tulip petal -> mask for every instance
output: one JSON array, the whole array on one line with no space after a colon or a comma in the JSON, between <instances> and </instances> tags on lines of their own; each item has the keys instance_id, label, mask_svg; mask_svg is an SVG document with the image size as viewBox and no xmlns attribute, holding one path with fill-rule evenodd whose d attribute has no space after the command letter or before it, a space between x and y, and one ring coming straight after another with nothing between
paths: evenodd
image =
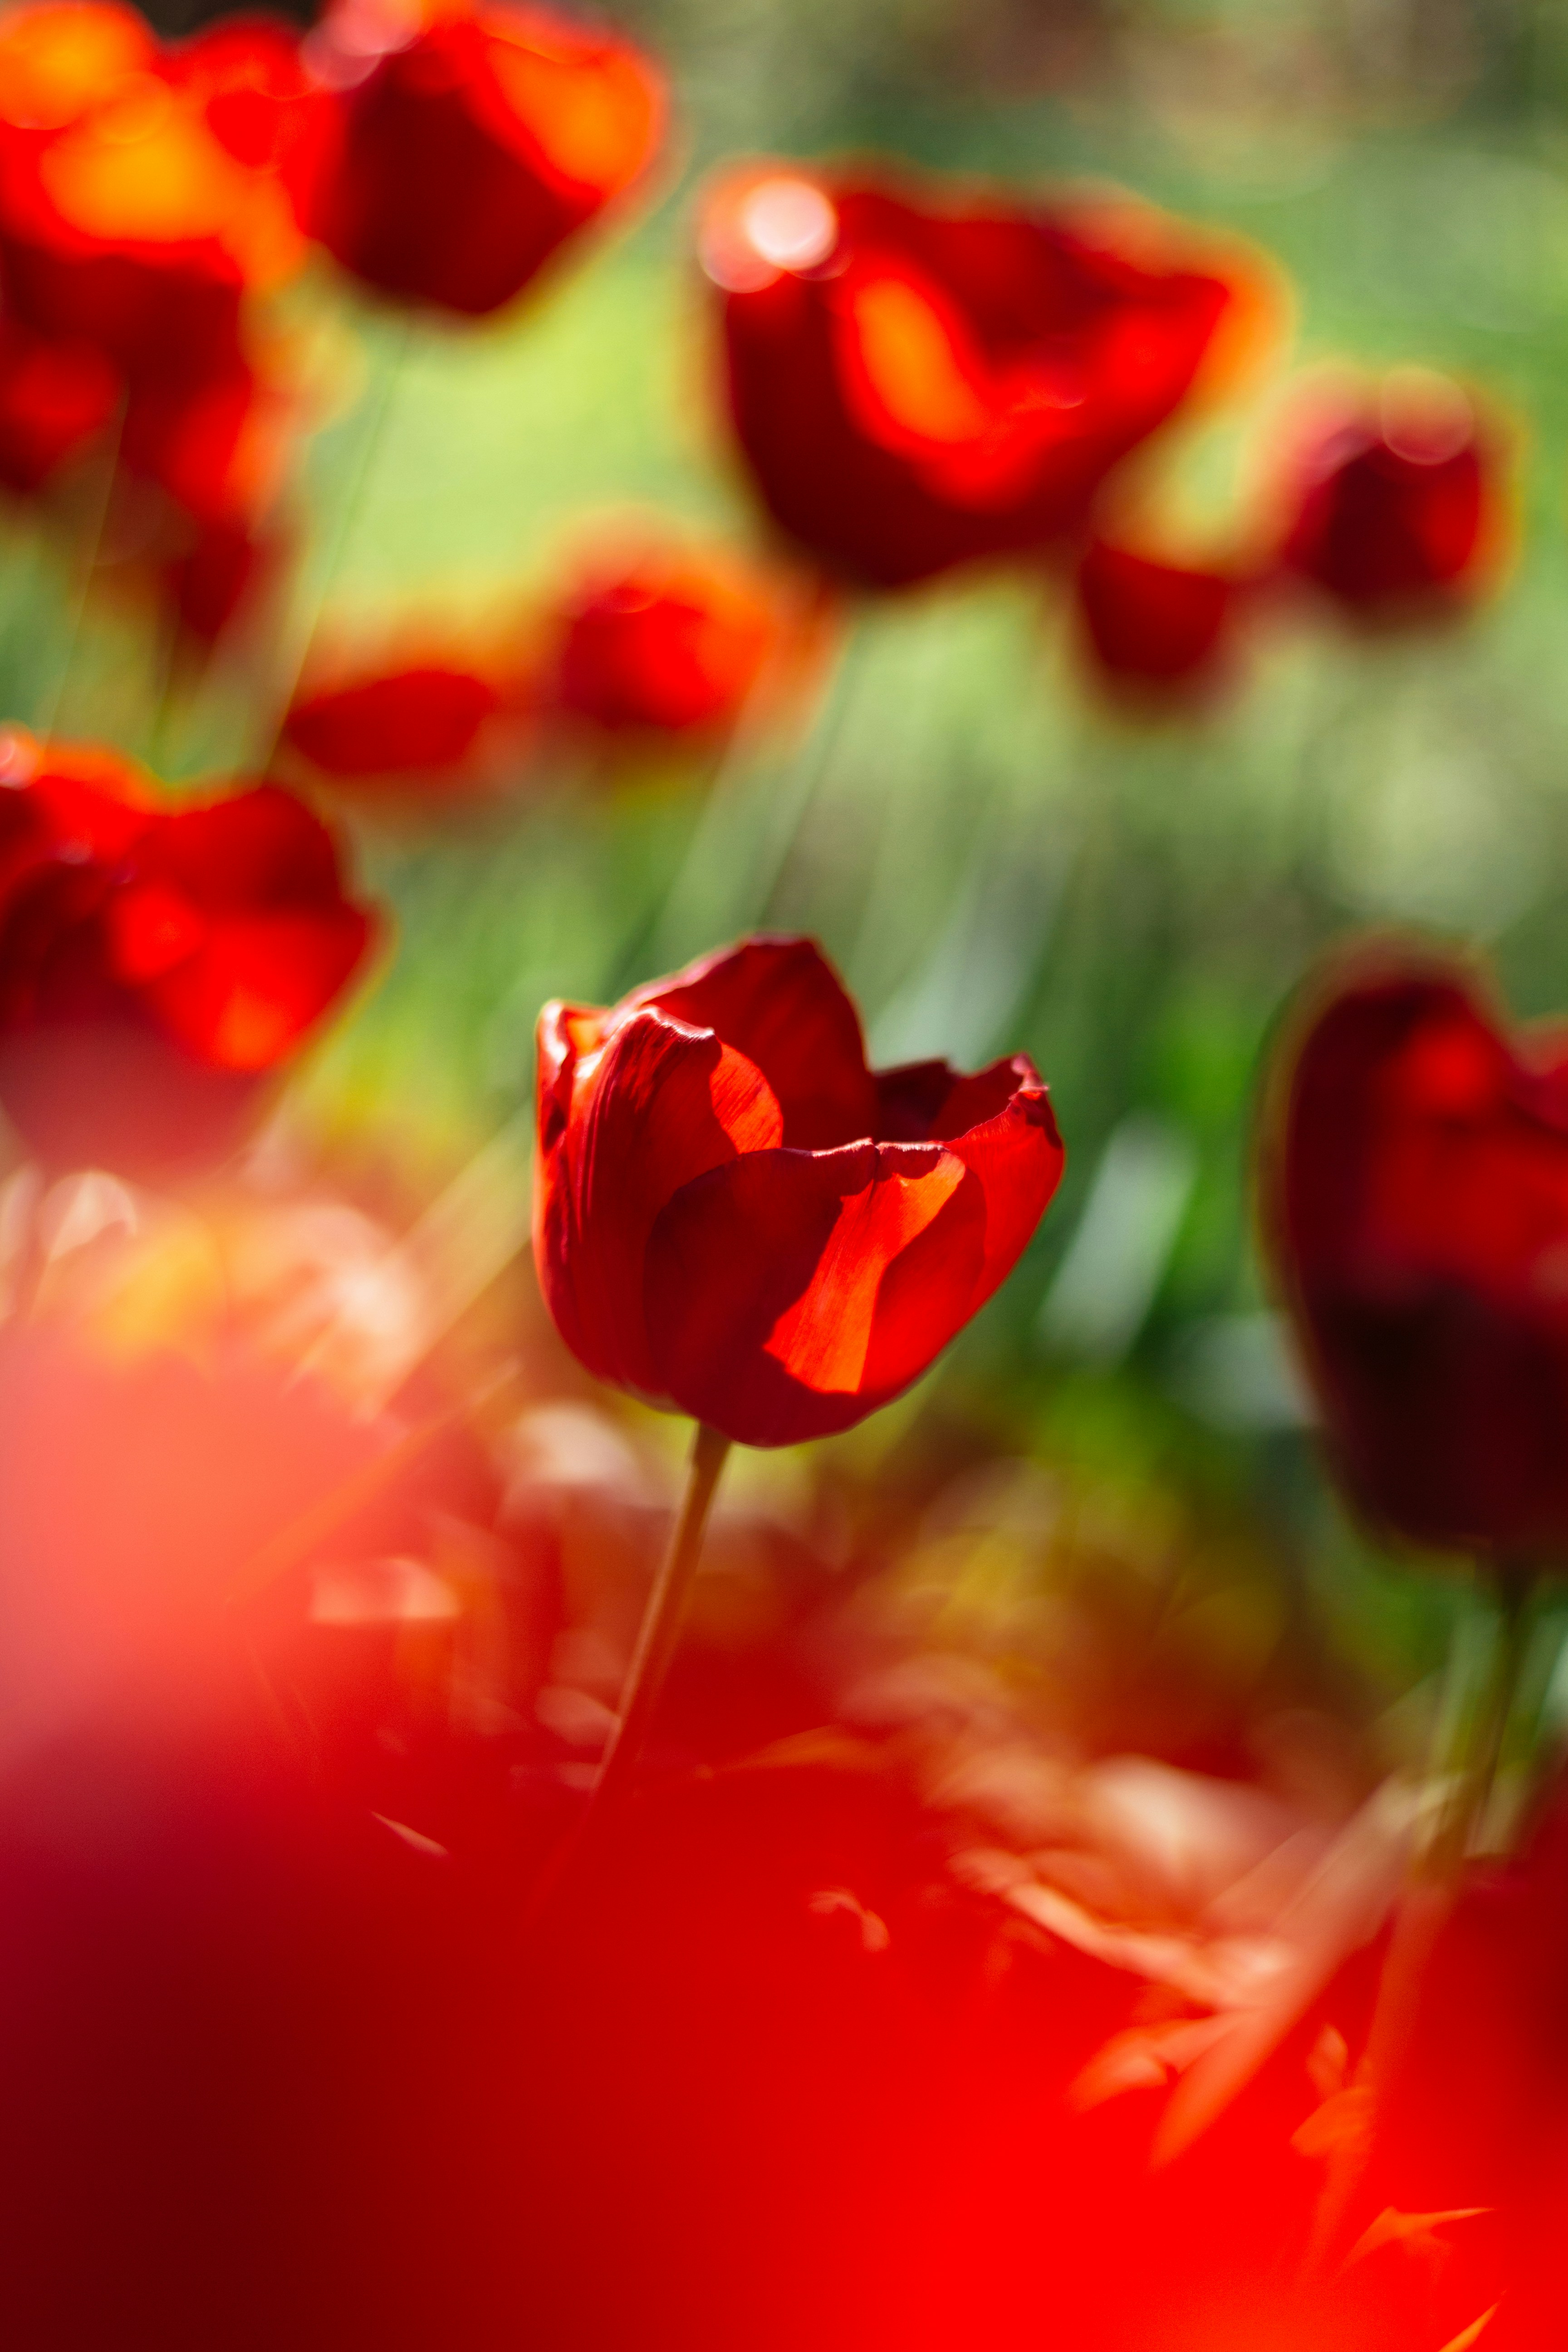
<instances>
[{"instance_id":1,"label":"tulip petal","mask_svg":"<svg viewBox=\"0 0 1568 2352\"><path fill-rule=\"evenodd\" d=\"M876 1130L878 1096L866 1063L860 1024L853 1003L816 943L808 939L760 937L709 957L626 999L628 1006L656 1005L678 1021L711 1030L760 1069L783 1111L784 1142L792 1149L822 1150L870 1139Z\"/></svg>"},{"instance_id":2,"label":"tulip petal","mask_svg":"<svg viewBox=\"0 0 1568 2352\"><path fill-rule=\"evenodd\" d=\"M367 950L373 927L363 910L342 903L336 907L223 919L214 923L197 951L144 986L143 996L167 1031L204 1061L226 1069L259 1072L279 1061L335 1000Z\"/></svg>"},{"instance_id":3,"label":"tulip petal","mask_svg":"<svg viewBox=\"0 0 1568 2352\"><path fill-rule=\"evenodd\" d=\"M749 1444L786 1444L847 1427L919 1377L972 1313L984 1256L985 1200L982 1184L952 1153L933 1146L867 1144L820 1154L778 1150L748 1154L681 1188L659 1217L647 1242L645 1304L662 1384L684 1409Z\"/></svg>"},{"instance_id":4,"label":"tulip petal","mask_svg":"<svg viewBox=\"0 0 1568 2352\"><path fill-rule=\"evenodd\" d=\"M1001 1111L962 1132L945 1137L945 1149L966 1165L983 1184L986 1213L984 1262L970 1312L985 1302L1008 1275L1032 1236L1058 1184L1066 1154L1047 1092L1026 1057L1020 1055L959 1083L942 1121L988 1101L1005 1072L1012 1078L1015 1089Z\"/></svg>"},{"instance_id":5,"label":"tulip petal","mask_svg":"<svg viewBox=\"0 0 1568 2352\"><path fill-rule=\"evenodd\" d=\"M567 1009L552 1006L542 1029L541 1099L552 1109L571 1085L570 1116L551 1144L543 1124L536 1255L547 1299L568 1343L591 1370L651 1395L664 1391L650 1355L643 1312L643 1263L650 1229L673 1193L723 1162L777 1145L784 1128L779 1105L757 1067L710 1033L697 1032L647 1006L614 1030L602 1048L576 1053Z\"/></svg>"}]
</instances>

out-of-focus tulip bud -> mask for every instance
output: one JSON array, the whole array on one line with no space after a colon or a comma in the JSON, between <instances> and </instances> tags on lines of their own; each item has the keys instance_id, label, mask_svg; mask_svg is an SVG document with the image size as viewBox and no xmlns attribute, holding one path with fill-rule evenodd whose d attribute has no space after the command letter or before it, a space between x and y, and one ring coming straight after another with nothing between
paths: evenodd
<instances>
[{"instance_id":1,"label":"out-of-focus tulip bud","mask_svg":"<svg viewBox=\"0 0 1568 2352\"><path fill-rule=\"evenodd\" d=\"M1341 395L1310 421L1300 439L1280 561L1353 617L1373 621L1397 620L1462 604L1485 589L1495 573L1506 535L1501 438L1459 386L1426 370L1408 369L1389 375L1376 397Z\"/></svg>"},{"instance_id":2,"label":"out-of-focus tulip bud","mask_svg":"<svg viewBox=\"0 0 1568 2352\"><path fill-rule=\"evenodd\" d=\"M1215 685L1225 665L1239 583L1222 571L1175 564L1098 539L1085 551L1075 578L1076 603L1088 651L1104 683L1131 695L1170 696Z\"/></svg>"},{"instance_id":3,"label":"out-of-focus tulip bud","mask_svg":"<svg viewBox=\"0 0 1568 2352\"><path fill-rule=\"evenodd\" d=\"M1264 1230L1318 1395L1331 1454L1352 1496L1374 1520L1415 1544L1499 1558L1562 1558L1568 1548L1568 1071L1561 1034L1510 1039L1469 966L1429 952L1371 950L1317 991L1279 1059L1264 1143Z\"/></svg>"},{"instance_id":4,"label":"out-of-focus tulip bud","mask_svg":"<svg viewBox=\"0 0 1568 2352\"><path fill-rule=\"evenodd\" d=\"M1107 472L1179 408L1259 320L1264 304L1238 259L1131 203L1035 206L991 194L773 162L727 175L709 197L700 238L702 261L720 295L729 408L740 446L773 519L830 571L868 587L898 587L966 562L1037 548L1077 528Z\"/></svg>"},{"instance_id":5,"label":"out-of-focus tulip bud","mask_svg":"<svg viewBox=\"0 0 1568 2352\"><path fill-rule=\"evenodd\" d=\"M64 465L85 451L107 428L119 407L120 389L117 373L92 345L84 341L58 341L37 336L13 320L0 320L0 481L20 494L36 492Z\"/></svg>"},{"instance_id":6,"label":"out-of-focus tulip bud","mask_svg":"<svg viewBox=\"0 0 1568 2352\"><path fill-rule=\"evenodd\" d=\"M342 992L363 961L375 929L373 915L347 895L334 842L321 824L286 792L267 784L187 807L159 808L145 780L125 762L89 748L34 744L14 733L7 746L5 802L11 853L0 873L0 1104L31 1151L47 1166L154 1173L220 1156L236 1146L264 1104L268 1084Z\"/></svg>"},{"instance_id":7,"label":"out-of-focus tulip bud","mask_svg":"<svg viewBox=\"0 0 1568 2352\"><path fill-rule=\"evenodd\" d=\"M395 789L480 785L495 780L513 742L520 697L510 688L503 662L485 663L433 639L414 635L313 664L286 716L282 742L318 776L342 785L383 785Z\"/></svg>"},{"instance_id":8,"label":"out-of-focus tulip bud","mask_svg":"<svg viewBox=\"0 0 1568 2352\"><path fill-rule=\"evenodd\" d=\"M1022 1055L966 1076L936 1061L871 1074L855 1007L813 941L758 937L636 991L610 1011L551 1003L540 1016L535 1249L542 1289L564 1340L596 1376L674 1405L742 1444L779 1446L851 1427L915 1381L1010 1273L1055 1192L1065 1156L1043 1082Z\"/></svg>"},{"instance_id":9,"label":"out-of-focus tulip bud","mask_svg":"<svg viewBox=\"0 0 1568 2352\"><path fill-rule=\"evenodd\" d=\"M433 8L422 17L343 0L311 37L310 53L321 78L342 93L336 127L314 199L314 231L342 265L365 283L395 298L468 316L487 315L513 299L556 251L640 177L658 147L665 113L661 81L648 61L626 42L539 7Z\"/></svg>"},{"instance_id":10,"label":"out-of-focus tulip bud","mask_svg":"<svg viewBox=\"0 0 1568 2352\"><path fill-rule=\"evenodd\" d=\"M612 555L588 567L563 605L553 667L553 697L560 709L610 732L646 730L673 734L722 730L737 719L786 627L779 596L763 579L724 553L665 546Z\"/></svg>"}]
</instances>

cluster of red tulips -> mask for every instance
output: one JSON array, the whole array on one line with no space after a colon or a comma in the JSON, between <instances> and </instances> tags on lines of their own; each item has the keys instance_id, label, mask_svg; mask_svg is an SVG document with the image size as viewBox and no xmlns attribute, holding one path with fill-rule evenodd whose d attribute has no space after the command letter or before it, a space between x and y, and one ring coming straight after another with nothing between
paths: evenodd
<instances>
[{"instance_id":1,"label":"cluster of red tulips","mask_svg":"<svg viewBox=\"0 0 1568 2352\"><path fill-rule=\"evenodd\" d=\"M1352 623L1399 625L1459 609L1492 579L1506 539L1503 429L1457 385L1415 369L1310 394L1229 553L1178 557L1159 530L1161 440L1254 363L1278 305L1258 259L1119 197L1041 201L875 168L752 162L710 188L698 230L733 437L773 540L767 555L619 541L488 652L425 632L272 660L309 389L279 307L284 287L354 280L362 305L477 332L649 173L664 127L661 77L629 42L531 7L337 0L310 33L243 17L167 46L118 0L40 0L0 16L0 478L100 571L125 563L184 652L243 639L278 739L259 778L174 794L121 753L10 725L0 741L0 1099L19 1161L0 1213L12 1302L0 1346L0 2111L6 2116L0 2335L18 2347L707 2347L1080 2345L1112 2352L1536 2352L1554 2342L1566 2195L1564 1833L1531 1667L1568 1545L1568 1060L1561 1035L1514 1038L1468 962L1386 941L1321 974L1278 1047L1259 1134L1263 1239L1346 1497L1385 1541L1475 1571L1493 1612L1430 1771L1381 1776L1371 1755L1281 1784L1105 1756L1041 1713L1023 1614L983 1673L893 1605L900 1549L965 1482L858 1513L848 1470L784 1520L725 1511L725 1454L841 1435L907 1394L1017 1267L1058 1189L1065 1148L1030 1058L870 1067L857 1007L813 940L756 934L602 1007L551 1003L538 1020L533 1259L552 1331L444 1344L510 1249L431 1287L495 1204L471 1173L402 1241L252 1152L281 1077L386 938L311 795L351 782L506 781L536 729L710 741L812 666L825 611L989 563L1059 575L1105 679L1164 691L1220 677L1249 613L1310 593ZM707 1541L721 1560L737 1530L777 1569L744 1635L680 1645ZM595 1382L695 1422L691 1475L656 1575L647 1538L670 1517L653 1445L593 1401Z\"/></svg>"}]
</instances>

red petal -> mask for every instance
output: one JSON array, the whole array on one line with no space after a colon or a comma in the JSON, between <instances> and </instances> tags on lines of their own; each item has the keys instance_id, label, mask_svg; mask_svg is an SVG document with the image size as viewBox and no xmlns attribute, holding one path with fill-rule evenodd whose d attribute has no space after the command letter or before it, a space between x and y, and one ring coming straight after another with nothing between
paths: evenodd
<instances>
[{"instance_id":1,"label":"red petal","mask_svg":"<svg viewBox=\"0 0 1568 2352\"><path fill-rule=\"evenodd\" d=\"M162 869L198 904L212 912L226 908L255 913L263 906L335 906L342 900L339 865L331 834L296 797L275 785L262 785L196 808L179 810L163 820L140 862L144 871Z\"/></svg>"},{"instance_id":2,"label":"red petal","mask_svg":"<svg viewBox=\"0 0 1568 2352\"><path fill-rule=\"evenodd\" d=\"M274 1066L325 1012L346 983L366 951L371 928L367 915L349 905L307 913L265 914L215 922L202 949L142 991L168 1031L202 1060L228 1070L258 1071Z\"/></svg>"},{"instance_id":3,"label":"red petal","mask_svg":"<svg viewBox=\"0 0 1568 2352\"><path fill-rule=\"evenodd\" d=\"M542 1155L536 1211L536 1254L542 1285L562 1333L583 1362L600 1376L652 1394L663 1391L651 1360L643 1316L643 1259L654 1221L679 1188L724 1161L776 1145L783 1129L779 1106L761 1074L742 1055L647 1008L620 1024L601 1049L571 1034L576 1019L567 1008L552 1006L542 1025Z\"/></svg>"},{"instance_id":4,"label":"red petal","mask_svg":"<svg viewBox=\"0 0 1568 2352\"><path fill-rule=\"evenodd\" d=\"M816 943L806 939L759 937L709 956L666 980L651 982L624 1001L628 1008L654 1004L681 1022L712 1030L761 1070L784 1113L784 1140L791 1149L819 1150L870 1139L877 1129L877 1090L866 1066L859 1020L853 1003Z\"/></svg>"},{"instance_id":5,"label":"red petal","mask_svg":"<svg viewBox=\"0 0 1568 2352\"><path fill-rule=\"evenodd\" d=\"M1010 1272L1033 1234L1060 1181L1066 1155L1046 1090L1027 1057L1018 1055L960 1083L943 1113L939 1131L945 1131L946 1149L978 1176L984 1192L986 1218L984 1263L971 1312L985 1302ZM1014 1088L1002 1109L963 1131L955 1131L957 1119L988 1106L1005 1077Z\"/></svg>"},{"instance_id":6,"label":"red petal","mask_svg":"<svg viewBox=\"0 0 1568 2352\"><path fill-rule=\"evenodd\" d=\"M984 1254L985 1201L983 1186L951 1152L929 1146L866 1144L833 1152L764 1151L751 1154L684 1186L658 1220L647 1251L646 1316L662 1385L689 1412L748 1444L781 1445L849 1427L924 1371L973 1311Z\"/></svg>"}]
</instances>

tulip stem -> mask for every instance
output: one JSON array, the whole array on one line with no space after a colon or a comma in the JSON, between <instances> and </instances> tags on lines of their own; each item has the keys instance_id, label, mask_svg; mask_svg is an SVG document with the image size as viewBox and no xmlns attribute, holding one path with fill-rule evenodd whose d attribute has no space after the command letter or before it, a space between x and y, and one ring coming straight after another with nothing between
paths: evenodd
<instances>
[{"instance_id":1,"label":"tulip stem","mask_svg":"<svg viewBox=\"0 0 1568 2352\"><path fill-rule=\"evenodd\" d=\"M1354 2080L1367 2105L1330 2160L1308 2253L1308 2271L1319 2272L1335 2246L1342 2244L1346 2224L1371 2159L1379 2111L1406 2055L1424 1978L1460 1889L1466 1860L1473 1853L1504 1850L1508 1839L1489 1835L1494 1796L1528 1654L1538 1578L1532 1567L1510 1560L1496 1569L1489 1586L1495 1607L1489 1643L1478 1677L1463 1664L1464 1622L1458 1627L1449 1674L1459 1685L1449 1733L1431 1768L1439 1790L1436 1819L1423 1837L1418 1830L1404 1889L1396 1901L1364 2050Z\"/></svg>"},{"instance_id":2,"label":"tulip stem","mask_svg":"<svg viewBox=\"0 0 1568 2352\"><path fill-rule=\"evenodd\" d=\"M589 1817L598 1822L612 1817L635 1776L676 1648L700 1555L717 1484L730 1449L730 1439L703 1423L696 1429L685 1495L667 1550L648 1595L622 1696L618 1723L606 1748L590 1801Z\"/></svg>"},{"instance_id":3,"label":"tulip stem","mask_svg":"<svg viewBox=\"0 0 1568 2352\"><path fill-rule=\"evenodd\" d=\"M620 1710L584 1811L536 1884L528 1914L529 1926L537 1931L568 1888L582 1880L584 1868L616 1820L630 1790L679 1639L687 1603L700 1561L710 1507L731 1441L705 1423L696 1429L686 1490L669 1542L647 1601L623 1691Z\"/></svg>"}]
</instances>

